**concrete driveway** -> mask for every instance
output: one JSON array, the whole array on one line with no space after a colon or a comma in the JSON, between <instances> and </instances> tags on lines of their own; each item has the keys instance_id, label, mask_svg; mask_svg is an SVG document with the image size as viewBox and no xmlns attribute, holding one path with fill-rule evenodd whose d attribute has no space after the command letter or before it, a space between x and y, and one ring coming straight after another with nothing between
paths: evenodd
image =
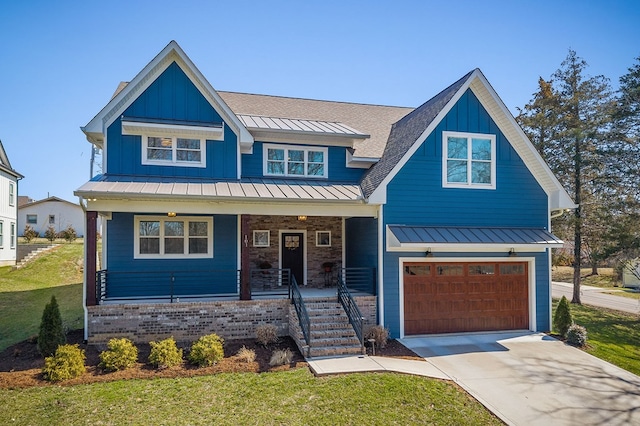
<instances>
[{"instance_id":1,"label":"concrete driveway","mask_svg":"<svg viewBox=\"0 0 640 426\"><path fill-rule=\"evenodd\" d=\"M623 425L640 424L640 377L621 369L543 334L526 332L472 334L461 336L441 336L404 338L401 342L439 369L462 387L509 425Z\"/></svg>"}]
</instances>

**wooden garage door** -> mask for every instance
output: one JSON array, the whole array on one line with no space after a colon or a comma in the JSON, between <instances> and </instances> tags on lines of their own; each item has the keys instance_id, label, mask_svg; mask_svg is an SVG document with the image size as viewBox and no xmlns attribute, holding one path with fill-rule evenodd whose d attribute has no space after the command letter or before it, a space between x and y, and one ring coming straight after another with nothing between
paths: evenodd
<instances>
[{"instance_id":1,"label":"wooden garage door","mask_svg":"<svg viewBox=\"0 0 640 426\"><path fill-rule=\"evenodd\" d=\"M522 329L529 329L528 288L527 262L483 263L404 263L404 310L406 335L423 334Z\"/></svg>"}]
</instances>

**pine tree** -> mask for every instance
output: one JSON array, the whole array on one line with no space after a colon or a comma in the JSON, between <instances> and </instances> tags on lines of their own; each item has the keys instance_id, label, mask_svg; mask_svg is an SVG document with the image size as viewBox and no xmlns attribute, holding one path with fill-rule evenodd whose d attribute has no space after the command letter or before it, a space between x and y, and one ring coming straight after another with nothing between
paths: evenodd
<instances>
[{"instance_id":1,"label":"pine tree","mask_svg":"<svg viewBox=\"0 0 640 426\"><path fill-rule=\"evenodd\" d=\"M58 346L64 344L66 340L63 328L61 315L59 309L55 296L52 295L51 300L45 307L41 321L37 344L39 352L44 356L53 356Z\"/></svg>"}]
</instances>

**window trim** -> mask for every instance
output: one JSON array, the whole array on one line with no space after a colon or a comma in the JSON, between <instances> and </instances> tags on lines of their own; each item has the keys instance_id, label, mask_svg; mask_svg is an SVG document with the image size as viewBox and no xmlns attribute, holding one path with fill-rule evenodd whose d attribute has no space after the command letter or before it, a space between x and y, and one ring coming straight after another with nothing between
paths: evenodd
<instances>
[{"instance_id":1,"label":"window trim","mask_svg":"<svg viewBox=\"0 0 640 426\"><path fill-rule=\"evenodd\" d=\"M213 245L213 216L181 216L173 217L145 215L134 215L134 222L133 232L134 240L134 259L193 259L214 258ZM188 252L184 253L164 253L164 222L181 222L185 223L185 234L183 238L185 242L185 251L188 251L188 243L189 239L188 230L188 222L207 222L207 253L189 254ZM140 238L139 227L141 221L156 221L160 222L160 229L159 240L160 254L146 254L140 253Z\"/></svg>"},{"instance_id":2,"label":"window trim","mask_svg":"<svg viewBox=\"0 0 640 426\"><path fill-rule=\"evenodd\" d=\"M253 247L270 247L270 231L268 230L253 230ZM265 237L266 235L266 242L258 240L258 236Z\"/></svg>"},{"instance_id":3,"label":"window trim","mask_svg":"<svg viewBox=\"0 0 640 426\"><path fill-rule=\"evenodd\" d=\"M38 215L36 214L26 214L26 224L31 225L37 225L38 221ZM32 219L34 220L31 220Z\"/></svg>"},{"instance_id":4,"label":"window trim","mask_svg":"<svg viewBox=\"0 0 640 426\"><path fill-rule=\"evenodd\" d=\"M442 136L442 187L447 188L485 189L496 189L496 134L487 134L463 132L443 131ZM472 177L471 169L472 161L472 151L469 147L471 138L485 139L489 139L491 144L491 181L489 184L479 183L474 183L471 181ZM467 157L465 161L467 162L467 182L448 182L447 164L448 158L448 137L463 138L467 139Z\"/></svg>"},{"instance_id":5,"label":"window trim","mask_svg":"<svg viewBox=\"0 0 640 426\"><path fill-rule=\"evenodd\" d=\"M4 221L0 221L0 249L3 249L4 247Z\"/></svg>"},{"instance_id":6,"label":"window trim","mask_svg":"<svg viewBox=\"0 0 640 426\"><path fill-rule=\"evenodd\" d=\"M273 177L292 177L314 179L328 179L328 147L314 146L267 144L263 144L263 175ZM280 174L268 173L268 149L280 149L285 151L285 167L284 174ZM289 174L287 165L288 163L288 150L304 151L304 174L300 175ZM308 151L323 152L323 175L308 175L307 172L309 162L308 161Z\"/></svg>"},{"instance_id":7,"label":"window trim","mask_svg":"<svg viewBox=\"0 0 640 426\"><path fill-rule=\"evenodd\" d=\"M316 231L316 247L331 247L331 231ZM328 243L326 244L322 244L320 238L321 234L327 234L328 236Z\"/></svg>"},{"instance_id":8,"label":"window trim","mask_svg":"<svg viewBox=\"0 0 640 426\"><path fill-rule=\"evenodd\" d=\"M142 165L165 166L178 166L183 167L206 168L206 144L207 140L201 137L193 136L171 135L169 133L165 135L151 134L145 134L141 135L141 142L142 154L141 161ZM172 157L171 161L165 160L156 160L148 158L148 140L150 137L157 138L170 138L172 141ZM177 151L178 153L177 142L178 139L185 139L200 140L200 148L199 150L201 157L199 162L185 161L181 161L177 160Z\"/></svg>"},{"instance_id":9,"label":"window trim","mask_svg":"<svg viewBox=\"0 0 640 426\"><path fill-rule=\"evenodd\" d=\"M48 218L48 224L50 225L54 225L56 223L55 220L55 215L49 215Z\"/></svg>"},{"instance_id":10,"label":"window trim","mask_svg":"<svg viewBox=\"0 0 640 426\"><path fill-rule=\"evenodd\" d=\"M10 249L14 249L16 246L16 223L12 222L10 224Z\"/></svg>"},{"instance_id":11,"label":"window trim","mask_svg":"<svg viewBox=\"0 0 640 426\"><path fill-rule=\"evenodd\" d=\"M9 182L9 194L8 192L9 198L9 206L15 206L15 187L14 182L10 181Z\"/></svg>"}]
</instances>

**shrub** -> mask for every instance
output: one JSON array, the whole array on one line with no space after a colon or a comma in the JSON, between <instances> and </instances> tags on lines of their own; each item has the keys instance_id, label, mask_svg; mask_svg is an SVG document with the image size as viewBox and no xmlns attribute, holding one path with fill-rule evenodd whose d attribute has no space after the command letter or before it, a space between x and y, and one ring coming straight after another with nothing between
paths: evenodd
<instances>
[{"instance_id":1,"label":"shrub","mask_svg":"<svg viewBox=\"0 0 640 426\"><path fill-rule=\"evenodd\" d=\"M31 241L39 236L39 233L29 225L26 225L24 230L23 233L23 237L26 243L30 243Z\"/></svg>"},{"instance_id":2,"label":"shrub","mask_svg":"<svg viewBox=\"0 0 640 426\"><path fill-rule=\"evenodd\" d=\"M565 337L569 327L573 324L573 320L568 301L564 295L560 301L556 309L553 320L553 324L555 328L559 333L563 337Z\"/></svg>"},{"instance_id":3,"label":"shrub","mask_svg":"<svg viewBox=\"0 0 640 426\"><path fill-rule=\"evenodd\" d=\"M171 337L157 342L150 342L151 350L148 360L150 364L160 369L176 366L182 363L183 350L177 348L175 340Z\"/></svg>"},{"instance_id":4,"label":"shrub","mask_svg":"<svg viewBox=\"0 0 640 426\"><path fill-rule=\"evenodd\" d=\"M585 327L576 324L572 324L569 328L566 334L566 339L567 343L573 346L579 347L583 347L586 343L587 337L587 331Z\"/></svg>"},{"instance_id":5,"label":"shrub","mask_svg":"<svg viewBox=\"0 0 640 426\"><path fill-rule=\"evenodd\" d=\"M256 339L257 343L262 345L266 347L267 345L277 343L279 339L277 335L277 326L270 324L264 324L266 325L261 325L256 328Z\"/></svg>"},{"instance_id":6,"label":"shrub","mask_svg":"<svg viewBox=\"0 0 640 426\"><path fill-rule=\"evenodd\" d=\"M54 227L53 226L49 226L45 231L44 236L46 239L53 243L56 239L57 237L57 233Z\"/></svg>"},{"instance_id":7,"label":"shrub","mask_svg":"<svg viewBox=\"0 0 640 426\"><path fill-rule=\"evenodd\" d=\"M283 350L279 349L274 351L269 362L269 366L276 366L290 364L292 360L293 356L292 352L288 348Z\"/></svg>"},{"instance_id":8,"label":"shrub","mask_svg":"<svg viewBox=\"0 0 640 426\"><path fill-rule=\"evenodd\" d=\"M44 356L52 356L58 347L66 342L65 334L63 328L62 320L58 305L55 296L52 295L50 302L45 306L42 317L37 342L37 346L40 353Z\"/></svg>"},{"instance_id":9,"label":"shrub","mask_svg":"<svg viewBox=\"0 0 640 426\"><path fill-rule=\"evenodd\" d=\"M122 370L133 367L136 363L138 358L138 350L131 340L124 338L111 338L107 345L107 350L101 352L99 355L101 361L99 366L108 371L113 371Z\"/></svg>"},{"instance_id":10,"label":"shrub","mask_svg":"<svg viewBox=\"0 0 640 426\"><path fill-rule=\"evenodd\" d=\"M61 233L62 238L63 238L68 242L72 242L76 240L77 238L77 234L74 228L70 225L68 225Z\"/></svg>"},{"instance_id":11,"label":"shrub","mask_svg":"<svg viewBox=\"0 0 640 426\"><path fill-rule=\"evenodd\" d=\"M85 360L85 352L77 344L73 345L67 344L58 347L53 356L45 358L45 365L42 371L45 379L51 381L60 381L75 378L85 373L86 369L84 364Z\"/></svg>"},{"instance_id":12,"label":"shrub","mask_svg":"<svg viewBox=\"0 0 640 426\"><path fill-rule=\"evenodd\" d=\"M256 358L256 354L254 350L253 349L249 349L244 346L242 346L237 353L237 358L238 356L239 361L243 362L250 363L254 362Z\"/></svg>"},{"instance_id":13,"label":"shrub","mask_svg":"<svg viewBox=\"0 0 640 426\"><path fill-rule=\"evenodd\" d=\"M216 334L210 334L201 337L195 342L193 344L189 353L188 358L191 363L200 366L210 366L215 364L219 361L224 358L223 339Z\"/></svg>"},{"instance_id":14,"label":"shrub","mask_svg":"<svg viewBox=\"0 0 640 426\"><path fill-rule=\"evenodd\" d=\"M368 328L365 333L365 340L374 339L374 344L380 348L384 348L386 346L389 336L389 330L384 327L380 325L375 325Z\"/></svg>"}]
</instances>

